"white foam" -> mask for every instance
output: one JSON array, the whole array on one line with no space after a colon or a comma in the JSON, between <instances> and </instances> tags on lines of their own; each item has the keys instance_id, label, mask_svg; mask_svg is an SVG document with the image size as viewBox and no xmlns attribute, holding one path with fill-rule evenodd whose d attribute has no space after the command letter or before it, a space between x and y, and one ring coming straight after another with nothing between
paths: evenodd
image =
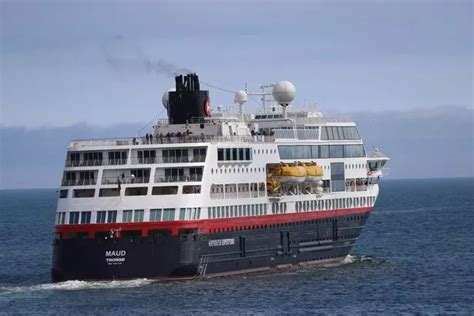
<instances>
[{"instance_id":1,"label":"white foam","mask_svg":"<svg viewBox=\"0 0 474 316\"><path fill-rule=\"evenodd\" d=\"M342 260L342 262L340 263L344 264L348 264L353 263L357 260L356 256L348 255Z\"/></svg>"},{"instance_id":2,"label":"white foam","mask_svg":"<svg viewBox=\"0 0 474 316\"><path fill-rule=\"evenodd\" d=\"M151 283L154 281L147 279L133 279L135 280L117 281L83 281L75 280L63 282L55 283L51 283L32 285L28 286L6 287L0 287L0 293L25 292L39 291L52 290L78 290L101 289L127 288L131 288L143 286Z\"/></svg>"}]
</instances>

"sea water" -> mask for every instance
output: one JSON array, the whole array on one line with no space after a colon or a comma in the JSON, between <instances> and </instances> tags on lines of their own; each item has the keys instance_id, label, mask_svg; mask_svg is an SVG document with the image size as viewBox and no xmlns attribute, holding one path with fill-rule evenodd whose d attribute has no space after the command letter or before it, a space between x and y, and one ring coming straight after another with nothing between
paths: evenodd
<instances>
[{"instance_id":1,"label":"sea water","mask_svg":"<svg viewBox=\"0 0 474 316\"><path fill-rule=\"evenodd\" d=\"M57 190L12 190L0 191L0 314L30 313L35 314L141 314L145 313L166 314L228 314L232 313L287 314L301 314L314 313L327 314L436 313L474 314L474 178L455 179L397 180L382 180L380 195L375 208L352 252L342 263L328 266L191 281L162 282L143 279L102 282L71 281L51 284L50 275L52 234L57 198Z\"/></svg>"}]
</instances>

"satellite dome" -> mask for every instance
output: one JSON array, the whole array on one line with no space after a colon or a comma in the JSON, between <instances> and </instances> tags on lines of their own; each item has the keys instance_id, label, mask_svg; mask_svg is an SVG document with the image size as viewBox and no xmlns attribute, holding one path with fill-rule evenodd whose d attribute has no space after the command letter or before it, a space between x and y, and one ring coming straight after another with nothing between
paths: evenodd
<instances>
[{"instance_id":1,"label":"satellite dome","mask_svg":"<svg viewBox=\"0 0 474 316\"><path fill-rule=\"evenodd\" d=\"M246 92L242 90L240 90L236 92L234 98L234 102L240 105L241 105L247 102L248 98L248 96Z\"/></svg>"},{"instance_id":2,"label":"satellite dome","mask_svg":"<svg viewBox=\"0 0 474 316\"><path fill-rule=\"evenodd\" d=\"M283 106L287 106L295 98L296 92L295 86L290 82L288 81L280 81L274 86L272 94L273 94L273 98L281 105Z\"/></svg>"},{"instance_id":3,"label":"satellite dome","mask_svg":"<svg viewBox=\"0 0 474 316\"><path fill-rule=\"evenodd\" d=\"M168 110L169 100L169 92L174 91L176 90L173 88L172 88L167 91L165 91L162 97L162 103L165 109Z\"/></svg>"}]
</instances>

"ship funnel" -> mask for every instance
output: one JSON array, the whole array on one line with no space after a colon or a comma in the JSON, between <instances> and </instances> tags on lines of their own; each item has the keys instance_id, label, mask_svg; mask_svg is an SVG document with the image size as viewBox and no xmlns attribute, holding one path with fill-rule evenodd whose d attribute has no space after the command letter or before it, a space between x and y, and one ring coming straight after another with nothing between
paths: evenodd
<instances>
[{"instance_id":1,"label":"ship funnel","mask_svg":"<svg viewBox=\"0 0 474 316\"><path fill-rule=\"evenodd\" d=\"M170 91L168 94L168 108L169 122L172 124L182 124L203 121L205 117L211 117L211 109L209 96L209 92L206 90L200 90L200 85L198 76L195 74L188 74L184 76L180 75L175 77L176 87L175 91Z\"/></svg>"}]
</instances>

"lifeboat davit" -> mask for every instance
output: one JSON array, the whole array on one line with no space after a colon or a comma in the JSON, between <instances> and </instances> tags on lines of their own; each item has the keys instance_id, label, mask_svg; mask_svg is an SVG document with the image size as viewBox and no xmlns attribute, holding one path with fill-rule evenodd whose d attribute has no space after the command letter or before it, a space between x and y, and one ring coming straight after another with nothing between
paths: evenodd
<instances>
[{"instance_id":1,"label":"lifeboat davit","mask_svg":"<svg viewBox=\"0 0 474 316\"><path fill-rule=\"evenodd\" d=\"M303 183L306 179L306 171L304 167L299 165L293 164L280 164L282 165L272 168L272 176L279 180L282 183Z\"/></svg>"},{"instance_id":2,"label":"lifeboat davit","mask_svg":"<svg viewBox=\"0 0 474 316\"><path fill-rule=\"evenodd\" d=\"M312 183L317 183L322 179L323 173L323 169L314 162L309 162L311 163L301 163L301 166L305 168L306 174L306 181Z\"/></svg>"},{"instance_id":3,"label":"lifeboat davit","mask_svg":"<svg viewBox=\"0 0 474 316\"><path fill-rule=\"evenodd\" d=\"M277 193L280 189L281 185L279 180L273 179L269 177L268 179L267 177L267 189L269 193Z\"/></svg>"}]
</instances>

